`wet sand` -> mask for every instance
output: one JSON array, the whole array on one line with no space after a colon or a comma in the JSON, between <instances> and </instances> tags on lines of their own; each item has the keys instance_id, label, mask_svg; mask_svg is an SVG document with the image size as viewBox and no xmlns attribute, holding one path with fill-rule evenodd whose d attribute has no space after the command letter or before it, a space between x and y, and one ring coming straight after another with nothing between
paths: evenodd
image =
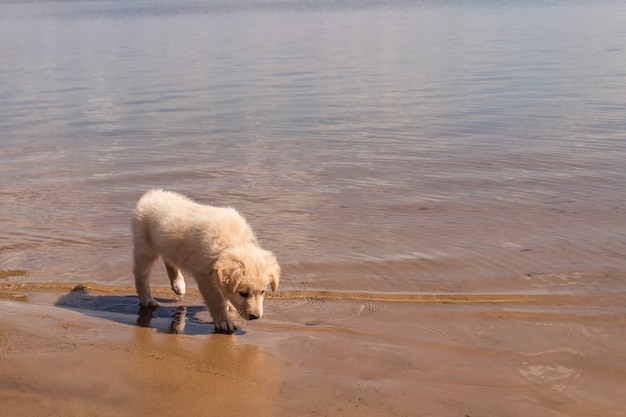
<instances>
[{"instance_id":1,"label":"wet sand","mask_svg":"<svg viewBox=\"0 0 626 417\"><path fill-rule=\"evenodd\" d=\"M122 416L131 415L239 416L249 414L265 416L582 416L622 416L626 407L625 296L619 293L593 303L575 298L472 296L395 298L393 294L280 292L266 302L266 315L260 321L243 323L240 331L232 336L212 334L211 320L194 290L183 300L175 300L164 287L157 294L165 305L151 314L139 311L131 288L90 284L72 290L73 284L3 284L0 288L0 412L1 416L62 415Z\"/></svg>"}]
</instances>

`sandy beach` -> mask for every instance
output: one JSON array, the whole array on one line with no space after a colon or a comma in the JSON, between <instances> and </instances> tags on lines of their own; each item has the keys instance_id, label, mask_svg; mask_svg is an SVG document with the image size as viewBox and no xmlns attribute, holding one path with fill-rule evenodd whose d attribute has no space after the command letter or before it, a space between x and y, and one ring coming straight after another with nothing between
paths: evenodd
<instances>
[{"instance_id":1,"label":"sandy beach","mask_svg":"<svg viewBox=\"0 0 626 417\"><path fill-rule=\"evenodd\" d=\"M250 414L265 416L582 416L622 416L626 406L624 314L607 314L613 304L616 312L623 310L624 295L604 300L603 314L592 307L569 307L565 297L560 306L546 305L539 297L533 300L499 300L493 296L488 303L475 299L384 301L328 293L326 299L303 293L280 294L267 301L267 316L257 322L244 323L239 332L232 336L213 334L210 319L194 290L183 302L170 297L164 287L158 294L166 305L151 314L139 314L131 288L88 285L72 289L70 284L4 284L0 289L0 413L4 416L129 416L137 414L183 416L236 416Z\"/></svg>"}]
</instances>

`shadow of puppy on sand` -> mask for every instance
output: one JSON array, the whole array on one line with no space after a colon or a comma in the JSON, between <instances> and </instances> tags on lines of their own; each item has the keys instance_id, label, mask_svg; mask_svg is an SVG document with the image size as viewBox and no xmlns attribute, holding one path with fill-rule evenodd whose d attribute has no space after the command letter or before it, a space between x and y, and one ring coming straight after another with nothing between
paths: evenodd
<instances>
[{"instance_id":1,"label":"shadow of puppy on sand","mask_svg":"<svg viewBox=\"0 0 626 417\"><path fill-rule=\"evenodd\" d=\"M198 313L206 312L206 308L202 306L182 306L176 301L164 299L157 299L162 304L158 309L139 307L137 296L97 295L90 293L87 287L78 285L67 294L60 297L55 306L67 308L94 317L104 318L120 323L143 327L154 328L158 331L164 333L193 335L208 334L214 333L215 328L214 323L204 321L196 317ZM235 334L244 334L245 332L240 329Z\"/></svg>"}]
</instances>

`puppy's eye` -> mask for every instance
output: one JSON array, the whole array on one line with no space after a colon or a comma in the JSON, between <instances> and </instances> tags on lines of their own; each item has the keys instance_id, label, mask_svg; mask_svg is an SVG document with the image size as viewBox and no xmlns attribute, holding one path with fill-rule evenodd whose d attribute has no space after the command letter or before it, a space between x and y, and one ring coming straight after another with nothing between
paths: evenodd
<instances>
[{"instance_id":1,"label":"puppy's eye","mask_svg":"<svg viewBox=\"0 0 626 417\"><path fill-rule=\"evenodd\" d=\"M239 295L244 298L248 298L249 296L249 292L247 291L241 291L240 290Z\"/></svg>"},{"instance_id":2,"label":"puppy's eye","mask_svg":"<svg viewBox=\"0 0 626 417\"><path fill-rule=\"evenodd\" d=\"M266 291L264 289L262 292L261 290L261 295L264 295Z\"/></svg>"}]
</instances>

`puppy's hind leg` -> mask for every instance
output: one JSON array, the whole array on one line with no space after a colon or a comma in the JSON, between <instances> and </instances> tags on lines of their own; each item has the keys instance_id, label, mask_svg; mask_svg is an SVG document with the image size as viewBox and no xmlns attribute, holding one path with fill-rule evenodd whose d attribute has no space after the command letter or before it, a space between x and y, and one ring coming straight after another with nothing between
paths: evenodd
<instances>
[{"instance_id":1,"label":"puppy's hind leg","mask_svg":"<svg viewBox=\"0 0 626 417\"><path fill-rule=\"evenodd\" d=\"M171 283L171 287L174 292L178 295L183 296L186 291L186 286L184 278L182 274L178 268L174 267L167 262L165 262L167 273Z\"/></svg>"},{"instance_id":2,"label":"puppy's hind leg","mask_svg":"<svg viewBox=\"0 0 626 417\"><path fill-rule=\"evenodd\" d=\"M140 306L145 307L154 308L159 307L160 304L152 297L150 288L149 277L150 272L159 255L154 251L143 246L138 246L136 245L134 249L134 268L135 284L139 299Z\"/></svg>"}]
</instances>

